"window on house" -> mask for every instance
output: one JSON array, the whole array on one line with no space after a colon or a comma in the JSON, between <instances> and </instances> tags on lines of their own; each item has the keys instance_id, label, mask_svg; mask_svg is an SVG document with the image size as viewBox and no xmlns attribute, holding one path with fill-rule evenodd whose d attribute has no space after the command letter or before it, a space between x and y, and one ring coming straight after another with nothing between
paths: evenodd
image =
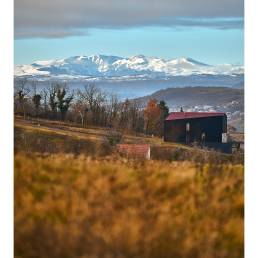
<instances>
[{"instance_id":1,"label":"window on house","mask_svg":"<svg viewBox=\"0 0 258 258\"><path fill-rule=\"evenodd\" d=\"M190 123L186 123L186 131L189 132L190 130Z\"/></svg>"},{"instance_id":2,"label":"window on house","mask_svg":"<svg viewBox=\"0 0 258 258\"><path fill-rule=\"evenodd\" d=\"M204 131L201 136L202 143L203 142L205 142L206 135Z\"/></svg>"},{"instance_id":3,"label":"window on house","mask_svg":"<svg viewBox=\"0 0 258 258\"><path fill-rule=\"evenodd\" d=\"M227 143L228 140L227 133L222 133L222 143Z\"/></svg>"}]
</instances>

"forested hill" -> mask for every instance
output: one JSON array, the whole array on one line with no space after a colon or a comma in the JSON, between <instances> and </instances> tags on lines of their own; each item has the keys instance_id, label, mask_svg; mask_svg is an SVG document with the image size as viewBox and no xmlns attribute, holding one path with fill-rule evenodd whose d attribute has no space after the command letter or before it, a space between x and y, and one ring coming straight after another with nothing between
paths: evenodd
<instances>
[{"instance_id":1,"label":"forested hill","mask_svg":"<svg viewBox=\"0 0 258 258\"><path fill-rule=\"evenodd\" d=\"M181 105L182 106L186 105L187 106L197 106L202 105L215 106L226 105L233 102L238 102L239 104L243 104L244 98L244 89L236 89L224 87L185 87L183 88L169 88L158 91L150 95L136 99L145 104L149 99L154 98L158 100L164 100L168 105L170 107Z\"/></svg>"}]
</instances>

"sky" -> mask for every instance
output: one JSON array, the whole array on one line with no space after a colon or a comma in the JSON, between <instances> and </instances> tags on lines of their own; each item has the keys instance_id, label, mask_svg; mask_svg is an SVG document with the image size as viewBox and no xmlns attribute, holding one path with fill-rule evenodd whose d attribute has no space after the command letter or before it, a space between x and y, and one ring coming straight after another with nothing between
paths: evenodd
<instances>
[{"instance_id":1,"label":"sky","mask_svg":"<svg viewBox=\"0 0 258 258\"><path fill-rule=\"evenodd\" d=\"M97 0L93 1L85 0L47 0L43 1L27 0L14 0L14 11L15 37L14 48L15 64L28 64L38 60L58 59L76 55L88 55L99 54L114 55L126 57L140 54L168 59L180 57L190 57L209 64L220 64L224 63L243 64L244 35L243 28L243 0L116 0Z\"/></svg>"}]
</instances>

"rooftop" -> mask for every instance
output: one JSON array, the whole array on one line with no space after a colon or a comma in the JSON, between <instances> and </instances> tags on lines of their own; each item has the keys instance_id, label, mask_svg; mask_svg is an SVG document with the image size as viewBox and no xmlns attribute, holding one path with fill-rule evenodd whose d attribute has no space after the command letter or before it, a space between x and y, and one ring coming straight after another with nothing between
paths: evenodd
<instances>
[{"instance_id":1,"label":"rooftop","mask_svg":"<svg viewBox=\"0 0 258 258\"><path fill-rule=\"evenodd\" d=\"M171 112L167 118L165 119L168 120L176 120L185 119L202 118L209 117L220 116L224 116L225 114L226 113L218 112Z\"/></svg>"},{"instance_id":2,"label":"rooftop","mask_svg":"<svg viewBox=\"0 0 258 258\"><path fill-rule=\"evenodd\" d=\"M150 145L146 144L117 144L116 147L118 151L118 152L128 155L126 156L139 157L149 158L150 153Z\"/></svg>"}]
</instances>

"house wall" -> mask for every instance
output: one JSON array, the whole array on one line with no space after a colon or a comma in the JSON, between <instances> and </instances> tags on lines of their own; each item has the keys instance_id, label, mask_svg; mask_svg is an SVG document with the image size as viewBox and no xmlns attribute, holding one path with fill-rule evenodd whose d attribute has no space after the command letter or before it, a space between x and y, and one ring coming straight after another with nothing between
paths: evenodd
<instances>
[{"instance_id":1,"label":"house wall","mask_svg":"<svg viewBox=\"0 0 258 258\"><path fill-rule=\"evenodd\" d=\"M205 133L205 142L222 142L222 133L226 133L227 129L227 121L226 116L219 116L215 117L195 118L190 119L170 120L164 120L164 141L178 142L182 143L186 143L186 124L189 123L190 125L190 131L188 135L189 142L201 142L202 133Z\"/></svg>"}]
</instances>

